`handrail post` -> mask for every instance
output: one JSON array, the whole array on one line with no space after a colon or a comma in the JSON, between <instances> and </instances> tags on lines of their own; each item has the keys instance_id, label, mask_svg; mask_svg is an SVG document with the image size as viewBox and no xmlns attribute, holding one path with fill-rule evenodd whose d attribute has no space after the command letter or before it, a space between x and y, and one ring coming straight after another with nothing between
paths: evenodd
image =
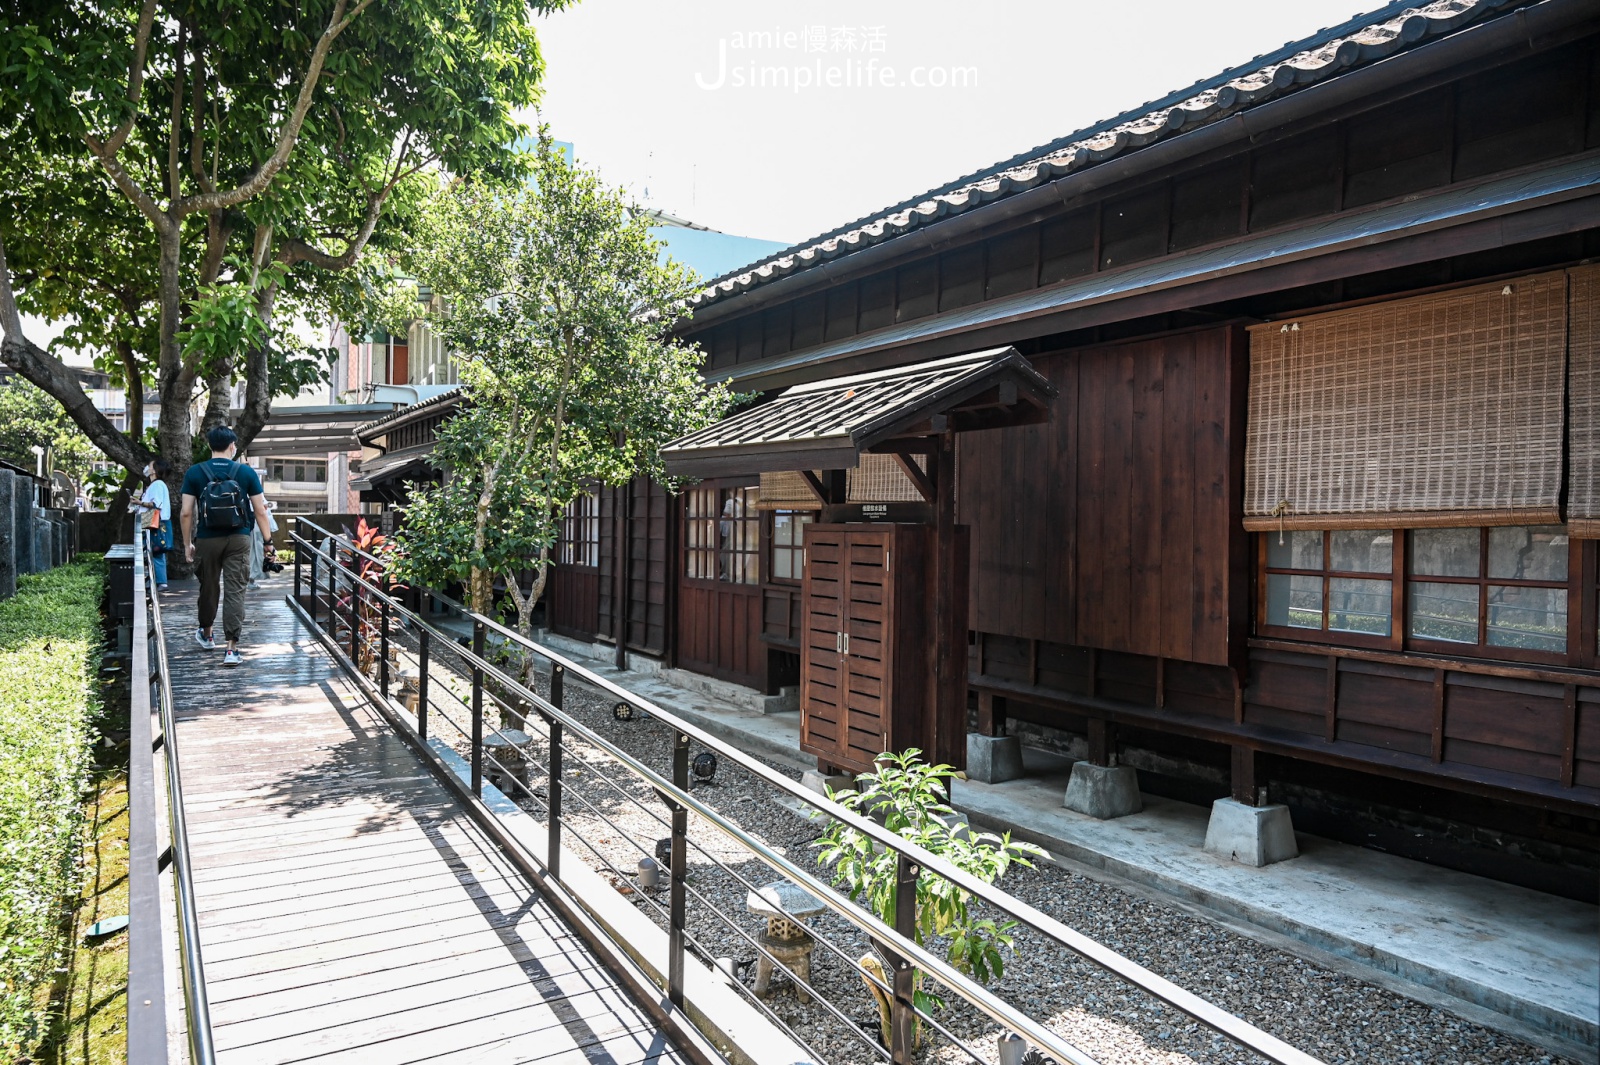
<instances>
[{"instance_id":1,"label":"handrail post","mask_svg":"<svg viewBox=\"0 0 1600 1065\"><path fill-rule=\"evenodd\" d=\"M915 1004L915 973L908 959L892 950L890 960L894 967L891 977L893 993L891 1005L891 1058L894 1065L910 1065L914 1058L916 1025ZM906 939L915 941L918 866L902 851L898 856L894 923L895 931Z\"/></svg>"},{"instance_id":2,"label":"handrail post","mask_svg":"<svg viewBox=\"0 0 1600 1065\"><path fill-rule=\"evenodd\" d=\"M419 646L419 672L417 680L417 729L420 740L427 740L428 718L428 688L430 633L426 627L422 627L420 631Z\"/></svg>"},{"instance_id":3,"label":"handrail post","mask_svg":"<svg viewBox=\"0 0 1600 1065\"><path fill-rule=\"evenodd\" d=\"M359 615L362 586L353 571L350 583L351 593L349 602L347 623L350 631L349 646L349 653L352 666L360 672L360 660L359 656L361 623ZM352 567L357 566L356 560L352 558Z\"/></svg>"},{"instance_id":4,"label":"handrail post","mask_svg":"<svg viewBox=\"0 0 1600 1065\"><path fill-rule=\"evenodd\" d=\"M310 563L309 584L310 613L313 629L317 629L319 625L318 582L318 568L319 560L317 554L312 554Z\"/></svg>"},{"instance_id":5,"label":"handrail post","mask_svg":"<svg viewBox=\"0 0 1600 1065\"><path fill-rule=\"evenodd\" d=\"M379 686L383 698L387 703L390 687L389 664L389 639L390 609L388 593L388 581L386 573L382 579L383 595L380 608L379 658Z\"/></svg>"},{"instance_id":6,"label":"handrail post","mask_svg":"<svg viewBox=\"0 0 1600 1065\"><path fill-rule=\"evenodd\" d=\"M686 897L685 886L687 807L674 801L671 816L671 851L669 921L668 998L675 1006L682 1007L684 1003L685 921ZM686 793L689 786L688 764L689 736L679 730L676 734L673 756L673 784Z\"/></svg>"},{"instance_id":7,"label":"handrail post","mask_svg":"<svg viewBox=\"0 0 1600 1065\"><path fill-rule=\"evenodd\" d=\"M482 621L474 620L472 648L475 659L472 669L471 720L471 790L475 796L481 797L482 789L483 696L483 672L476 660L482 658L485 645L485 628Z\"/></svg>"},{"instance_id":8,"label":"handrail post","mask_svg":"<svg viewBox=\"0 0 1600 1065\"><path fill-rule=\"evenodd\" d=\"M336 583L338 552L338 546L336 542L331 547L327 569L329 573L328 590L328 609L327 630L330 641L336 642L336 617L337 613L336 596Z\"/></svg>"},{"instance_id":9,"label":"handrail post","mask_svg":"<svg viewBox=\"0 0 1600 1065\"><path fill-rule=\"evenodd\" d=\"M302 585L302 559L298 544L294 544L294 581L293 585L294 601L298 606L300 602Z\"/></svg>"},{"instance_id":10,"label":"handrail post","mask_svg":"<svg viewBox=\"0 0 1600 1065\"><path fill-rule=\"evenodd\" d=\"M560 720L552 716L547 718L549 738L549 754L547 792L548 839L547 844L547 869L550 877L559 881L560 871L562 780L562 726ZM564 667L553 663L550 686L550 703L558 710L564 709Z\"/></svg>"}]
</instances>

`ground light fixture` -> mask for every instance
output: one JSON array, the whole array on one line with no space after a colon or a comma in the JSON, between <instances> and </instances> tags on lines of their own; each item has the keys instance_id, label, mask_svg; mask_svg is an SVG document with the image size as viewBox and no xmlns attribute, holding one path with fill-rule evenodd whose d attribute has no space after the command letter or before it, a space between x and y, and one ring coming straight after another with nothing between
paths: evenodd
<instances>
[{"instance_id":1,"label":"ground light fixture","mask_svg":"<svg viewBox=\"0 0 1600 1065\"><path fill-rule=\"evenodd\" d=\"M623 701L619 701L613 706L612 711L614 719L619 722L625 722L632 721L635 715L633 706L629 703Z\"/></svg>"},{"instance_id":2,"label":"ground light fixture","mask_svg":"<svg viewBox=\"0 0 1600 1065\"><path fill-rule=\"evenodd\" d=\"M697 782L710 783L716 771L718 762L715 755L709 751L703 751L693 758L691 767L694 778Z\"/></svg>"}]
</instances>

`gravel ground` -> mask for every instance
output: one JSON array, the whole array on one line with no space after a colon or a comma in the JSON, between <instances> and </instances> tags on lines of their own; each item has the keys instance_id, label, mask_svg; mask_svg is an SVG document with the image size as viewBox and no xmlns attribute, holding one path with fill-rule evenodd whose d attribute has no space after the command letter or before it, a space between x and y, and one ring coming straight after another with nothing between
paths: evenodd
<instances>
[{"instance_id":1,"label":"gravel ground","mask_svg":"<svg viewBox=\"0 0 1600 1065\"><path fill-rule=\"evenodd\" d=\"M1003 888L1099 942L1325 1062L1459 1063L1470 1065L1578 1065L1504 1035L1246 938L1222 926L1052 864L1008 871ZM1254 1062L1262 1060L1029 929L1019 929L1002 979L992 989L1105 1065ZM567 845L663 927L667 893L636 891L632 878L639 858L669 833L665 807L649 788L594 745L574 741L565 748ZM865 937L836 915L824 914L810 922L820 938L813 957L812 985L868 1035L864 1037L817 1002L800 1005L783 975L776 976L767 1006L825 1061L839 1064L883 1060L875 1044L876 1011L852 962L869 949ZM695 896L698 892L753 937L765 924L745 911L746 882L760 887L779 876L709 824L691 815L689 831L689 935L708 957L731 956L746 987L753 983L755 948ZM795 863L815 868L817 826L787 799L737 765L722 764L710 784L697 786L696 796ZM614 721L608 699L576 682L568 684L566 709L591 729L669 777L672 733L653 720ZM950 995L951 1006L936 1019L991 1062L998 1028ZM929 1062L966 1062L972 1059L943 1036L927 1031L920 1059ZM542 769L535 769L532 793L521 804L537 816L543 813ZM466 750L458 734L441 722L430 731ZM546 745L536 738L532 762L544 765ZM768 762L769 767L796 780L794 769Z\"/></svg>"}]
</instances>

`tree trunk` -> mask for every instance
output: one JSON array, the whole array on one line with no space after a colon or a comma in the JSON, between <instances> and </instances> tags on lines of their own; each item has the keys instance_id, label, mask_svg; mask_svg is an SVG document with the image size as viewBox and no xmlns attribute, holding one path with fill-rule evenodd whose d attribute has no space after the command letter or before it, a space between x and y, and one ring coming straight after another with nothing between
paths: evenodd
<instances>
[{"instance_id":1,"label":"tree trunk","mask_svg":"<svg viewBox=\"0 0 1600 1065\"><path fill-rule=\"evenodd\" d=\"M198 432L205 433L217 426L227 426L230 422L232 388L231 383L231 373L227 368L207 379L207 405Z\"/></svg>"}]
</instances>

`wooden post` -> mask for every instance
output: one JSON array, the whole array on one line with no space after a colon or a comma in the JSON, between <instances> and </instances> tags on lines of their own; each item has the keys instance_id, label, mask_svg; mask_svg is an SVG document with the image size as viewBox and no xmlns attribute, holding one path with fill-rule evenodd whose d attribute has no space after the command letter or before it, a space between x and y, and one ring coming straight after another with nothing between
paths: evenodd
<instances>
[{"instance_id":1,"label":"wooden post","mask_svg":"<svg viewBox=\"0 0 1600 1065\"><path fill-rule=\"evenodd\" d=\"M1089 718L1087 732L1088 746L1088 760L1093 766L1110 767L1115 742L1113 725L1102 718Z\"/></svg>"},{"instance_id":2,"label":"wooden post","mask_svg":"<svg viewBox=\"0 0 1600 1065\"><path fill-rule=\"evenodd\" d=\"M1258 799L1256 767L1256 752L1250 748L1236 745L1231 747L1231 797L1236 801L1246 805L1254 806L1259 805Z\"/></svg>"},{"instance_id":3,"label":"wooden post","mask_svg":"<svg viewBox=\"0 0 1600 1065\"><path fill-rule=\"evenodd\" d=\"M983 735L993 737L1003 737L1007 735L1007 698L987 691L981 691L978 696L978 710L977 731Z\"/></svg>"},{"instance_id":4,"label":"wooden post","mask_svg":"<svg viewBox=\"0 0 1600 1065\"><path fill-rule=\"evenodd\" d=\"M631 500L631 484L615 488L613 511L614 536L613 617L615 633L614 666L620 670L626 669L627 603L629 593L626 570L629 551L626 511Z\"/></svg>"},{"instance_id":5,"label":"wooden post","mask_svg":"<svg viewBox=\"0 0 1600 1065\"><path fill-rule=\"evenodd\" d=\"M955 511L956 496L954 434L947 431L940 435L934 461L936 501L935 544L935 687L930 756L964 769L968 670L965 626L956 632L956 595L966 593L966 588L956 589L958 568Z\"/></svg>"}]
</instances>

